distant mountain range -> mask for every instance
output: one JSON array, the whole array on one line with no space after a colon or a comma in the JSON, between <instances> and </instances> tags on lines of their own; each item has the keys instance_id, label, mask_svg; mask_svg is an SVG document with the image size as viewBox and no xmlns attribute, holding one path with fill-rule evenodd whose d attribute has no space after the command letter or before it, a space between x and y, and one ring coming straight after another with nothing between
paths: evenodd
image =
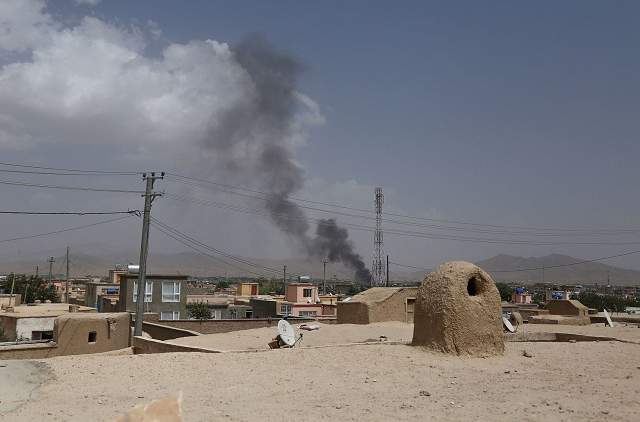
<instances>
[{"instance_id":1,"label":"distant mountain range","mask_svg":"<svg viewBox=\"0 0 640 422\"><path fill-rule=\"evenodd\" d=\"M500 254L492 258L474 263L489 273L494 281L528 283L547 281L547 282L573 284L607 284L607 280L614 285L635 285L640 284L640 271L623 269L597 262L583 262L584 260L561 254L553 254L541 257L533 257L527 258ZM430 271L420 271L410 274L415 278L423 279Z\"/></svg>"},{"instance_id":2,"label":"distant mountain range","mask_svg":"<svg viewBox=\"0 0 640 422\"><path fill-rule=\"evenodd\" d=\"M611 285L633 285L640 284L640 271L623 269L596 262L584 262L580 259L560 254L554 254L538 258L534 257L527 258L501 254L492 258L474 263L489 273L495 281L516 282L521 283L546 281L556 283L579 284L607 284L607 275ZM156 273L183 274L201 277L213 276L282 277L283 267L287 265L287 278L300 275L318 279L323 278L323 264L317 260L305 259L273 260L249 258L238 256L224 256L217 260L195 252L169 254L149 254L148 263L148 273ZM116 263L122 264L137 263L139 256L139 251L114 248L98 243L71 247L70 272L71 276L106 276L109 270L115 267ZM56 256L53 252L25 253L20 257L18 264L18 273L34 274L37 266L41 275L48 275L49 267L46 261L50 256L54 256L53 273L59 276L65 273L64 256L59 256L59 249ZM326 268L326 277L328 281L335 276L341 280L352 280L354 272L339 264L328 264ZM8 274L15 271L17 257L1 256L0 261L0 274ZM406 274L394 268L392 272L401 275L403 281L413 280L420 281L431 271L423 270Z\"/></svg>"},{"instance_id":3,"label":"distant mountain range","mask_svg":"<svg viewBox=\"0 0 640 422\"><path fill-rule=\"evenodd\" d=\"M273 277L282 278L285 265L287 277L307 276L317 279L323 279L323 265L321 261L308 259L268 260L229 255L215 259L196 252L185 252L172 254L161 254L149 253L147 265L147 273L179 274L201 277L226 276L233 277ZM114 248L97 243L72 247L70 254L70 276L107 276L109 270L115 268L116 264L126 265L132 263L137 265L139 258L139 251ZM48 258L54 256L53 271L54 277L64 275L66 271L64 255L60 255L60 250L35 253L23 252L20 257L14 256L0 256L0 274L9 274L17 270L18 273L34 274L38 266L40 275L47 277L49 273ZM330 280L335 274L339 280L351 280L355 272L339 264L328 264L326 268L326 279ZM214 252L210 255L217 256Z\"/></svg>"}]
</instances>

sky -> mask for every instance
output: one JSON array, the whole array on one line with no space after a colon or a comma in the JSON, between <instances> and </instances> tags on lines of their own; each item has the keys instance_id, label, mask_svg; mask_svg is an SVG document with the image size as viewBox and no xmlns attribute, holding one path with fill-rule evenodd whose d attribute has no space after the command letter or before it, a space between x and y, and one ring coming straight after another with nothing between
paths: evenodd
<instances>
[{"instance_id":1,"label":"sky","mask_svg":"<svg viewBox=\"0 0 640 422\"><path fill-rule=\"evenodd\" d=\"M155 182L156 190L168 193L153 202L152 216L165 225L221 252L253 258L283 259L309 256L321 263L335 243L316 235L316 219L334 219L349 232L334 260L357 254L370 269L374 253L374 187L383 187L384 251L397 273L436 266L450 260L480 261L501 253L528 257L560 253L586 260L640 251L638 213L640 106L640 4L634 1L496 2L284 1L2 0L0 12L0 181L126 191L144 191L141 172L167 172L171 177ZM64 254L66 246L100 244L122 249L139 248L142 221L135 217L45 236L36 235L107 221L124 215L87 215L83 216L0 214L0 258L12 261L20 253ZM140 193L59 189L0 183L1 211L64 212L111 212L143 209ZM167 253L191 250L152 226L150 251ZM84 173L74 176L11 172L47 170L20 166L135 173L131 175ZM639 253L602 262L640 270Z\"/></svg>"}]
</instances>

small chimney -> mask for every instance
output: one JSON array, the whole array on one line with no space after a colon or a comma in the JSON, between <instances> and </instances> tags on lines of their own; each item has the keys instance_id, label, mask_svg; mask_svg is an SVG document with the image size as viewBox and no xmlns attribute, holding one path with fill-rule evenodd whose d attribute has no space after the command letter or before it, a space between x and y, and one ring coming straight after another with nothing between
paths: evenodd
<instances>
[{"instance_id":1,"label":"small chimney","mask_svg":"<svg viewBox=\"0 0 640 422\"><path fill-rule=\"evenodd\" d=\"M79 305L69 305L69 313L77 313L79 310Z\"/></svg>"},{"instance_id":2,"label":"small chimney","mask_svg":"<svg viewBox=\"0 0 640 422\"><path fill-rule=\"evenodd\" d=\"M13 313L14 311L14 307L12 306L10 306L6 308L6 312L9 313Z\"/></svg>"}]
</instances>

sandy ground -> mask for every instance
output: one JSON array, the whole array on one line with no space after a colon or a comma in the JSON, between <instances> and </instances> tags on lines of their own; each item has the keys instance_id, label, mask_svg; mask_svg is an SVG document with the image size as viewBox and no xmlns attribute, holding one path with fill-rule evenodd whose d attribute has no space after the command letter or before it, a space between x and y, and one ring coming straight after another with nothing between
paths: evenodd
<instances>
[{"instance_id":1,"label":"sandy ground","mask_svg":"<svg viewBox=\"0 0 640 422\"><path fill-rule=\"evenodd\" d=\"M400 322L388 322L364 325L346 324L335 324L309 323L309 325L318 325L321 329L312 331L298 330L299 324L292 324L296 335L302 333L304 338L295 346L305 348L329 345L349 344L371 340L378 340L380 336L386 336L389 341L398 342L396 341L411 342L413 333L413 326ZM256 349L269 349L268 343L278 334L276 323L271 327L220 334L214 334L176 339L168 342L225 351Z\"/></svg>"},{"instance_id":2,"label":"sandy ground","mask_svg":"<svg viewBox=\"0 0 640 422\"><path fill-rule=\"evenodd\" d=\"M406 345L374 344L339 347L309 347L315 344L344 343L346 338L364 340L386 334L390 340L410 340L411 327L392 323L373 326L326 325L317 332L304 333L303 347L247 353L202 354L187 353L123 356L81 356L54 358L45 361L55 376L39 387L39 396L15 410L0 414L0 421L110 420L139 404L184 391L184 421L232 420L236 421L273 420L430 420L529 421L640 420L640 344L618 342L538 343L507 343L505 356L493 358L461 358L430 353ZM260 329L247 332L197 337L214 345L225 344L227 348L265 347L274 329ZM563 331L599 335L600 327L539 326L525 325L522 330ZM606 335L622 334L640 343L640 328L618 326L604 331ZM533 357L523 357L523 349Z\"/></svg>"}]
</instances>

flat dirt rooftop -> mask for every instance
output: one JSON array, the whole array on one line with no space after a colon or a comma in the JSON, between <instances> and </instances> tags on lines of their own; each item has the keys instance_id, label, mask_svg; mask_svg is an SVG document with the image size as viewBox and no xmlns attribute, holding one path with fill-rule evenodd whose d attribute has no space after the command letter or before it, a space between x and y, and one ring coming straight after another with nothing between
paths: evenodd
<instances>
[{"instance_id":1,"label":"flat dirt rooftop","mask_svg":"<svg viewBox=\"0 0 640 422\"><path fill-rule=\"evenodd\" d=\"M606 329L602 326L522 326L521 330L561 332L622 337L627 341L506 343L505 355L493 358L462 358L426 352L411 346L375 343L362 345L338 346L353 339L360 341L386 334L390 341L411 339L411 326L395 323L369 325L323 325L319 331L305 333L301 348L224 353L184 353L148 355L59 357L43 361L52 375L20 407L0 414L0 421L111 420L137 405L182 391L184 421L231 420L235 421L328 420L360 421L364 420L503 421L574 421L591 420L640 421L640 327L621 323ZM272 328L185 339L176 342L201 341L212 347L227 344L229 349L254 347L263 348L276 330ZM0 361L0 378L21 365L34 365L27 361Z\"/></svg>"}]
</instances>

